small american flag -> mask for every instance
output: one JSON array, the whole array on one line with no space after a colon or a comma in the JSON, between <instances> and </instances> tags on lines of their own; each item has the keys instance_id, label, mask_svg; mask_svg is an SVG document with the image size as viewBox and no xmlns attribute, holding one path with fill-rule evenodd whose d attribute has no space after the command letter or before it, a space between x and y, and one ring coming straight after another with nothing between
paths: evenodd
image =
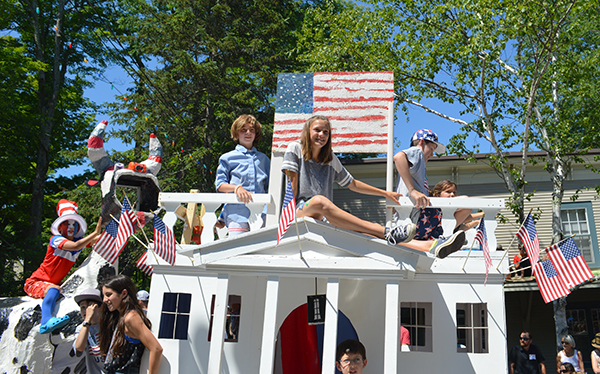
<instances>
[{"instance_id":1,"label":"small american flag","mask_svg":"<svg viewBox=\"0 0 600 374\"><path fill-rule=\"evenodd\" d=\"M176 243L173 231L168 227L164 223L157 215L154 215L154 252L166 261L173 266L175 265L176 249Z\"/></svg>"},{"instance_id":2,"label":"small american flag","mask_svg":"<svg viewBox=\"0 0 600 374\"><path fill-rule=\"evenodd\" d=\"M529 213L518 232L517 231L517 235L521 240L526 249L527 253L532 265L538 262L540 250L540 247L536 228L531 213Z\"/></svg>"},{"instance_id":3,"label":"small american flag","mask_svg":"<svg viewBox=\"0 0 600 374\"><path fill-rule=\"evenodd\" d=\"M535 264L533 267L537 283L545 303L552 301L569 294L570 292L568 288L563 281L549 259Z\"/></svg>"},{"instance_id":4,"label":"small american flag","mask_svg":"<svg viewBox=\"0 0 600 374\"><path fill-rule=\"evenodd\" d=\"M586 262L572 237L553 245L546 249L551 261L559 274L562 278L567 287L571 288L593 277L593 276Z\"/></svg>"},{"instance_id":5,"label":"small american flag","mask_svg":"<svg viewBox=\"0 0 600 374\"><path fill-rule=\"evenodd\" d=\"M153 272L153 267L147 264L147 251L145 251L138 261L137 260L136 266L143 272L149 276L152 276Z\"/></svg>"},{"instance_id":6,"label":"small american flag","mask_svg":"<svg viewBox=\"0 0 600 374\"><path fill-rule=\"evenodd\" d=\"M313 115L325 115L332 121L334 137L332 138L333 152L352 152L387 153L388 133L391 115L393 117L394 85L393 72L375 72L289 73L279 73L273 139L273 151L284 152L290 142L298 141L304 124Z\"/></svg>"},{"instance_id":7,"label":"small american flag","mask_svg":"<svg viewBox=\"0 0 600 374\"><path fill-rule=\"evenodd\" d=\"M489 272L490 267L491 268L492 264L490 252L487 237L487 235L484 223L484 219L482 218L476 232L475 239L481 245L484 256L485 265L486 269L486 277L484 283L485 284L487 283L487 279Z\"/></svg>"},{"instance_id":8,"label":"small american flag","mask_svg":"<svg viewBox=\"0 0 600 374\"><path fill-rule=\"evenodd\" d=\"M293 191L291 182L288 178L287 184L286 191L284 199L283 206L281 213L277 234L277 245L279 244L280 240L284 235L288 229L291 224L291 222L295 220L296 216L296 205L295 200L293 195Z\"/></svg>"},{"instance_id":9,"label":"small american flag","mask_svg":"<svg viewBox=\"0 0 600 374\"><path fill-rule=\"evenodd\" d=\"M125 197L122 204L122 208L121 215L119 219L119 223L115 245L115 250L117 258L127 243L130 236L135 232L134 223L133 223L136 218L134 213L132 210L127 198Z\"/></svg>"},{"instance_id":10,"label":"small american flag","mask_svg":"<svg viewBox=\"0 0 600 374\"><path fill-rule=\"evenodd\" d=\"M118 256L115 247L115 243L117 236L118 228L118 224L115 220L111 219L101 236L94 246L94 250L107 261L113 265Z\"/></svg>"}]
</instances>

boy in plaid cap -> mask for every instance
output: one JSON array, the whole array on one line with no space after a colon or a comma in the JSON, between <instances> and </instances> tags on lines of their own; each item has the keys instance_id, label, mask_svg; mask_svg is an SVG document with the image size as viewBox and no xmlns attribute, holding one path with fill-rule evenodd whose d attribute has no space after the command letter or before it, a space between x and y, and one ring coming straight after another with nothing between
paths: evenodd
<instances>
[{"instance_id":1,"label":"boy in plaid cap","mask_svg":"<svg viewBox=\"0 0 600 374\"><path fill-rule=\"evenodd\" d=\"M78 207L76 203L62 198L57 205L57 213L59 217L54 221L51 227L52 236L50 240L45 258L39 268L25 281L24 290L30 297L43 299L40 333L49 333L65 325L69 320L68 315L58 318L52 316L55 305L60 295L60 283L70 270L83 248L89 244L95 243L102 233L101 217L94 232L87 236L83 237L87 228L84 218L78 215Z\"/></svg>"},{"instance_id":2,"label":"boy in plaid cap","mask_svg":"<svg viewBox=\"0 0 600 374\"><path fill-rule=\"evenodd\" d=\"M431 253L440 258L444 258L462 248L465 238L464 231L459 231L447 238L441 236L442 232L441 223L442 213L440 209L428 208L430 204L429 195L429 187L426 174L426 163L434 153L444 154L447 148L438 141L438 137L436 133L428 129L420 129L414 133L411 139L411 147L397 153L394 157L394 161L399 174L397 192L410 198L415 205L410 218L417 226L417 232L413 240L403 245L409 248Z\"/></svg>"}]
</instances>

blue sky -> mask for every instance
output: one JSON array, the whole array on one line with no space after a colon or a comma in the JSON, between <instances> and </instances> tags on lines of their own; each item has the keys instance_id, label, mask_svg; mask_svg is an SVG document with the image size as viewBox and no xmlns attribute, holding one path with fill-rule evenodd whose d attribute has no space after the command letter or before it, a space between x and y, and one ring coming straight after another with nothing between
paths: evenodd
<instances>
[{"instance_id":1,"label":"blue sky","mask_svg":"<svg viewBox=\"0 0 600 374\"><path fill-rule=\"evenodd\" d=\"M395 152L408 147L410 138L414 132L422 128L428 128L437 133L441 143L447 144L451 136L459 131L460 125L427 112L420 108L413 106L409 106L408 116L400 110L396 113L396 120L394 124L394 132L397 144L400 140L400 147L396 147ZM112 66L104 72L102 78L97 77L94 87L86 90L84 95L93 102L100 104L117 100L133 86L133 80L120 67ZM435 99L425 99L421 103L445 114L455 117L459 117L459 112L461 108L457 105L447 104ZM92 169L88 162L82 165L60 170L56 173L65 176L70 176L81 173L87 169ZM107 151L117 150L121 151L133 146L132 144L124 144L118 139L112 138L105 145ZM99 113L96 121L109 120L109 131L115 130L111 125L111 118ZM482 146L480 150L484 152L491 151L491 147L484 141L479 141ZM475 135L470 135L468 144L473 144L477 141Z\"/></svg>"}]
</instances>

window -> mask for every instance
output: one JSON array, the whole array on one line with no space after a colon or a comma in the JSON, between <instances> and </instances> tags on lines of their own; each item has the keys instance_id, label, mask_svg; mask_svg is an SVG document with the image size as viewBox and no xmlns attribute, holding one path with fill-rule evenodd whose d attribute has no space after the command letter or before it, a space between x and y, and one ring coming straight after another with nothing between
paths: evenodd
<instances>
[{"instance_id":1,"label":"window","mask_svg":"<svg viewBox=\"0 0 600 374\"><path fill-rule=\"evenodd\" d=\"M241 296L237 295L229 295L228 302L225 326L224 339L225 342L238 342L241 313ZM212 295L211 306L211 311L208 335L208 341L211 341L212 325L213 327L214 308L216 299L216 295Z\"/></svg>"},{"instance_id":2,"label":"window","mask_svg":"<svg viewBox=\"0 0 600 374\"><path fill-rule=\"evenodd\" d=\"M563 203L561 211L562 229L565 236L575 235L574 240L584 257L590 267L596 267L600 266L600 257L598 254L598 248L591 202L579 202L577 203Z\"/></svg>"},{"instance_id":3,"label":"window","mask_svg":"<svg viewBox=\"0 0 600 374\"><path fill-rule=\"evenodd\" d=\"M600 309L596 308L592 308L591 311L593 332L593 336L594 335L599 332L600 332Z\"/></svg>"},{"instance_id":4,"label":"window","mask_svg":"<svg viewBox=\"0 0 600 374\"><path fill-rule=\"evenodd\" d=\"M486 303L457 303L456 310L457 336L457 352L482 353L488 353L488 316Z\"/></svg>"},{"instance_id":5,"label":"window","mask_svg":"<svg viewBox=\"0 0 600 374\"><path fill-rule=\"evenodd\" d=\"M585 310L581 309L570 309L566 311L566 315L568 327L569 334L573 336L586 335L588 334L587 330L587 326L586 315ZM594 318L594 314L592 309L592 318Z\"/></svg>"},{"instance_id":6,"label":"window","mask_svg":"<svg viewBox=\"0 0 600 374\"><path fill-rule=\"evenodd\" d=\"M410 338L410 351L432 352L432 304L428 302L402 302L400 314L402 326L409 330Z\"/></svg>"},{"instance_id":7,"label":"window","mask_svg":"<svg viewBox=\"0 0 600 374\"><path fill-rule=\"evenodd\" d=\"M181 293L164 293L158 338L171 339L187 340L187 333L189 324L191 300L191 294Z\"/></svg>"}]
</instances>

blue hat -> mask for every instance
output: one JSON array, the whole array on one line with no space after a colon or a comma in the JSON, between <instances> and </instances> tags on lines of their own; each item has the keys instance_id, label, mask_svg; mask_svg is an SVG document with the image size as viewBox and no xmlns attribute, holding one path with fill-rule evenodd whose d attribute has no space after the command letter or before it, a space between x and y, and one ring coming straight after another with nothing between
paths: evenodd
<instances>
[{"instance_id":1,"label":"blue hat","mask_svg":"<svg viewBox=\"0 0 600 374\"><path fill-rule=\"evenodd\" d=\"M442 154L446 152L446 146L438 142L438 137L436 133L428 129L420 129L414 133L411 139L411 144L414 140L418 140L422 139L425 140L430 141L437 144L437 148L435 150L436 153Z\"/></svg>"}]
</instances>

